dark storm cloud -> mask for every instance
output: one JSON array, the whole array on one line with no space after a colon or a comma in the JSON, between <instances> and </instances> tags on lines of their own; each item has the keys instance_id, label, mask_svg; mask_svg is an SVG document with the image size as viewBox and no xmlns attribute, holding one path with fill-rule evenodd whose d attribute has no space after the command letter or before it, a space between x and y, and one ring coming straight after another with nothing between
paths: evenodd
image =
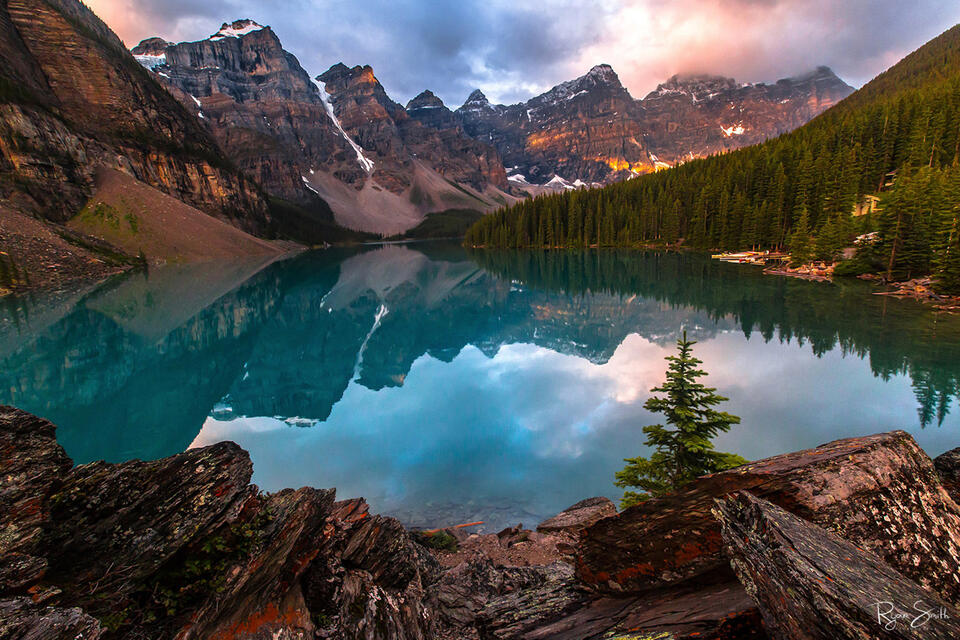
<instances>
[{"instance_id":1,"label":"dark storm cloud","mask_svg":"<svg viewBox=\"0 0 960 640\"><path fill-rule=\"evenodd\" d=\"M789 0L605 0L590 2L566 0L443 0L432 2L409 0L266 0L87 0L89 4L130 44L155 34L172 40L202 39L217 30L221 22L247 17L272 26L288 50L292 51L311 74L317 75L336 62L371 65L393 98L404 102L423 89L430 88L452 106L458 106L473 88L482 88L491 99L508 102L524 99L603 62L611 63L634 95L641 96L674 73L705 72L727 75L745 81L773 80L827 64L851 84L861 84L933 36L960 21L960 2L933 0Z\"/></svg>"}]
</instances>

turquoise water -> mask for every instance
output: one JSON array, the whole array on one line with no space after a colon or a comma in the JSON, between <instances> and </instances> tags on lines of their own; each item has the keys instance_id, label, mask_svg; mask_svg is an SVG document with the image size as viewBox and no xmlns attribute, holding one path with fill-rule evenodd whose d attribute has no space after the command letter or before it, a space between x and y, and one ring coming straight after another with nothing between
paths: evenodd
<instances>
[{"instance_id":1,"label":"turquoise water","mask_svg":"<svg viewBox=\"0 0 960 640\"><path fill-rule=\"evenodd\" d=\"M625 457L643 453L641 427L657 420L642 408L651 388L662 381L664 362L681 330L699 341L694 351L705 363L710 383L731 399L724 409L741 416L744 423L720 439L719 447L754 459L841 438L903 427L932 455L960 445L960 419L954 403L960 374L960 318L934 313L915 303L873 295L874 289L858 281L827 285L762 275L755 267L721 264L702 256L619 251L474 253L448 244L427 243L312 252L284 261L244 261L158 268L78 291L0 300L0 399L58 423L58 438L75 461L153 459L222 440L234 440L251 453L255 482L266 490L304 486L337 487L340 497L365 496L375 511L395 515L412 526L439 526L484 519L489 530L520 522L530 525L589 495L619 495L611 480Z\"/></svg>"}]
</instances>

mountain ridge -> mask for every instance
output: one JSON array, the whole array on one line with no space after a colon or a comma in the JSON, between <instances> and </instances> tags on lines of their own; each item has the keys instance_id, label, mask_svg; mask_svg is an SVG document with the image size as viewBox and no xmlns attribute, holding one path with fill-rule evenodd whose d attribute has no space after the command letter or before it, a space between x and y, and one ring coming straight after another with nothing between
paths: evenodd
<instances>
[{"instance_id":1,"label":"mountain ridge","mask_svg":"<svg viewBox=\"0 0 960 640\"><path fill-rule=\"evenodd\" d=\"M541 184L561 175L564 182L607 183L667 168L689 160L754 144L796 128L845 98L854 90L826 67L771 83L740 83L728 77L701 74L672 76L641 99L633 98L610 65L600 63L578 78L561 83L527 101L510 105L492 105L479 88L455 112L467 132L475 138L492 140L506 161L525 182Z\"/></svg>"}]
</instances>

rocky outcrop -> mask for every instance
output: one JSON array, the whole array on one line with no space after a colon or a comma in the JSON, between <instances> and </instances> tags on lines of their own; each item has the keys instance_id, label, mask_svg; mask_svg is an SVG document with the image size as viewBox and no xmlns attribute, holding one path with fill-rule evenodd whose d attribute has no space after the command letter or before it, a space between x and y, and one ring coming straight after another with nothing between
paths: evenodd
<instances>
[{"instance_id":1,"label":"rocky outcrop","mask_svg":"<svg viewBox=\"0 0 960 640\"><path fill-rule=\"evenodd\" d=\"M135 61L119 40L89 9L75 0L13 0L0 7L0 50L4 63L0 75L0 171L0 199L13 209L39 215L54 222L63 222L79 211L94 191L98 168L116 168L186 203L248 231L264 234L271 228L266 206L256 186L233 168L212 136Z\"/></svg>"},{"instance_id":2,"label":"rocky outcrop","mask_svg":"<svg viewBox=\"0 0 960 640\"><path fill-rule=\"evenodd\" d=\"M941 482L944 488L951 497L956 501L960 501L960 448L956 448L942 454L934 459L934 466Z\"/></svg>"},{"instance_id":3,"label":"rocky outcrop","mask_svg":"<svg viewBox=\"0 0 960 640\"><path fill-rule=\"evenodd\" d=\"M942 488L931 461L907 433L898 430L885 434L837 441L812 449L778 456L698 479L684 492L646 501L611 518L603 519L584 531L579 549L578 570L584 582L606 593L637 592L668 586L692 578L701 579L729 571L718 523L711 513L714 499L736 491L748 491L871 551L912 580L935 591L949 601L960 601L960 568L948 559L960 552L960 509Z\"/></svg>"},{"instance_id":4,"label":"rocky outcrop","mask_svg":"<svg viewBox=\"0 0 960 640\"><path fill-rule=\"evenodd\" d=\"M700 478L701 487L667 499L650 500L641 522L636 508L596 520L609 511L609 502L597 498L581 502L543 524L555 533L539 533L515 527L490 536L462 536L459 550L430 550L416 543L396 519L371 515L363 500L334 501L334 491L305 488L263 495L250 483L251 463L245 452L229 441L151 462L95 463L73 467L55 441L52 424L13 408L0 407L0 507L0 637L59 638L151 638L415 640L600 640L604 638L672 638L676 640L762 640L766 638L951 638L960 632L953 577L956 504L943 492L929 460L902 431L848 440L755 463L736 471ZM642 555L657 546L670 554L657 575L639 570L618 575L620 585L638 592L598 593L595 577L584 569L602 532L615 562L631 547ZM894 615L924 602L923 635L901 627L902 617L885 620L877 605L890 601ZM588 520L576 569L557 554L557 538L572 535ZM712 489L735 486L740 484L781 502L807 520L742 491L730 499ZM702 538L707 546L694 549L689 536ZM710 550L715 529L721 548Z\"/></svg>"},{"instance_id":5,"label":"rocky outcrop","mask_svg":"<svg viewBox=\"0 0 960 640\"><path fill-rule=\"evenodd\" d=\"M573 188L580 183L607 182L666 168L691 159L754 144L799 127L854 91L825 66L803 76L781 80L773 84L741 84L732 79L712 76L673 77L639 101L630 96L609 64L597 66L580 78L561 84L527 102L508 106L491 104L479 89L455 112L467 132L479 140L490 140L500 152L518 188L531 183L541 185L559 176L554 188Z\"/></svg>"},{"instance_id":6,"label":"rocky outcrop","mask_svg":"<svg viewBox=\"0 0 960 640\"><path fill-rule=\"evenodd\" d=\"M960 637L960 611L934 593L921 587L872 554L766 501L744 492L718 502L715 513L722 526L724 544L738 577L759 604L770 637L779 640L937 639L945 640Z\"/></svg>"},{"instance_id":7,"label":"rocky outcrop","mask_svg":"<svg viewBox=\"0 0 960 640\"><path fill-rule=\"evenodd\" d=\"M7 406L0 408L2 447L4 509L0 514L2 583L0 589L1 629L15 637L60 638L83 632L94 638L104 629L117 638L312 638L318 630L336 637L381 638L384 627L397 629L396 638L427 638L432 621L424 612L425 597L420 575L437 564L416 548L397 521L365 517L365 507L357 502L334 503L334 492L306 488L263 496L249 481L252 469L248 455L232 443L222 443L153 462L95 463L72 468L53 438L54 427L48 422ZM17 635L25 629L37 630L37 635Z\"/></svg>"},{"instance_id":8,"label":"rocky outcrop","mask_svg":"<svg viewBox=\"0 0 960 640\"><path fill-rule=\"evenodd\" d=\"M560 513L540 523L537 527L537 531L543 533L565 533L578 534L584 529L594 524L602 518L617 515L617 510L612 501L604 497L594 497L579 502L569 507Z\"/></svg>"}]
</instances>

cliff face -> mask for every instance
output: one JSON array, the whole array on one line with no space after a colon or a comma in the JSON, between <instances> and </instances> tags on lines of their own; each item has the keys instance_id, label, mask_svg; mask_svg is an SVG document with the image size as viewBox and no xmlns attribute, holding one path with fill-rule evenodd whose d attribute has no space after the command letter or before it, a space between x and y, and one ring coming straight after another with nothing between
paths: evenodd
<instances>
[{"instance_id":1,"label":"cliff face","mask_svg":"<svg viewBox=\"0 0 960 640\"><path fill-rule=\"evenodd\" d=\"M495 149L487 145L470 139L454 124L441 118L430 122L411 117L403 107L390 99L369 66L348 68L338 63L319 77L330 97L334 111L345 131L370 153L379 181L391 191L400 192L412 183L410 177L413 158L420 160L448 180L467 185L481 192L489 185L506 188L506 177L501 160ZM439 108L445 109L440 101Z\"/></svg>"},{"instance_id":2,"label":"cliff face","mask_svg":"<svg viewBox=\"0 0 960 640\"><path fill-rule=\"evenodd\" d=\"M693 158L756 144L801 126L852 93L853 89L840 80L829 68L821 67L809 74L781 80L772 85L760 84L741 85L731 78L704 76L683 78L675 76L640 101L647 142L660 160L672 164Z\"/></svg>"},{"instance_id":3,"label":"cliff face","mask_svg":"<svg viewBox=\"0 0 960 640\"><path fill-rule=\"evenodd\" d=\"M352 151L329 117L318 89L296 58L283 49L280 41L271 29L249 21L239 21L228 25L206 40L173 44L154 37L146 40L132 50L137 59L191 111L207 124L229 157L272 194L302 205L312 204L316 197L304 184L302 177L314 169L357 175L356 162L349 157Z\"/></svg>"},{"instance_id":4,"label":"cliff face","mask_svg":"<svg viewBox=\"0 0 960 640\"><path fill-rule=\"evenodd\" d=\"M15 209L31 212L61 223L77 212L94 192L97 169L114 167L203 211L252 232L265 232L270 226L265 204L255 186L233 168L209 133L133 59L113 33L89 9L74 0L13 0L0 6L0 53L4 59L0 74L0 196Z\"/></svg>"},{"instance_id":5,"label":"cliff face","mask_svg":"<svg viewBox=\"0 0 960 640\"><path fill-rule=\"evenodd\" d=\"M558 175L564 178L554 186L578 186L573 183L607 182L672 166L679 162L753 144L797 128L854 91L824 66L805 76L781 80L773 85L758 84L742 85L729 78L707 76L682 78L675 76L641 100L634 100L621 84L616 73L607 65L598 65L584 76L557 86L527 102L509 106L491 104L479 89L455 112L467 132L476 139L489 140L500 150L516 184L541 184Z\"/></svg>"},{"instance_id":6,"label":"cliff face","mask_svg":"<svg viewBox=\"0 0 960 640\"><path fill-rule=\"evenodd\" d=\"M156 37L145 40L132 50L138 60L210 129L227 154L248 174L256 178L269 193L305 207L319 207L317 195L330 205L339 223L352 228L392 234L414 226L429 212L453 208L491 209L507 201L496 189L509 187L497 150L466 135L455 123L422 124L388 96L370 68L335 65L314 81L282 44L272 30L246 19L223 25L217 33L203 41L173 44Z\"/></svg>"},{"instance_id":7,"label":"cliff face","mask_svg":"<svg viewBox=\"0 0 960 640\"><path fill-rule=\"evenodd\" d=\"M564 83L525 103L510 106L492 105L481 92L474 92L463 106L457 111L467 132L478 138L490 139L501 151L508 166L531 182L544 182L555 175L589 182L602 180L624 167L637 166L648 161L636 104L610 66L601 64L580 78Z\"/></svg>"}]
</instances>

